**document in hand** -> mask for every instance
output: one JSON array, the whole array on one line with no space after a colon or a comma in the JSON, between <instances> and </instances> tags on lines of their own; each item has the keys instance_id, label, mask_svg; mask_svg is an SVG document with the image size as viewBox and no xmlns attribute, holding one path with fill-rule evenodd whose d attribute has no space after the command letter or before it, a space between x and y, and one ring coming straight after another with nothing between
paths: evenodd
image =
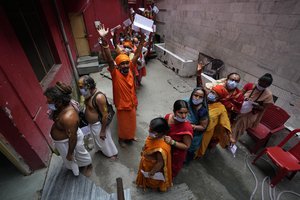
<instances>
[{"instance_id":1,"label":"document in hand","mask_svg":"<svg viewBox=\"0 0 300 200\"><path fill-rule=\"evenodd\" d=\"M151 32L153 32L153 25L154 21L140 15L136 14L135 17L133 24L133 25L145 30Z\"/></svg>"},{"instance_id":2,"label":"document in hand","mask_svg":"<svg viewBox=\"0 0 300 200\"><path fill-rule=\"evenodd\" d=\"M115 27L110 29L111 32L113 32L117 29L120 29L121 27L120 23L119 25L118 25Z\"/></svg>"},{"instance_id":3,"label":"document in hand","mask_svg":"<svg viewBox=\"0 0 300 200\"><path fill-rule=\"evenodd\" d=\"M152 9L155 14L157 14L159 11L158 7L154 6Z\"/></svg>"},{"instance_id":4,"label":"document in hand","mask_svg":"<svg viewBox=\"0 0 300 200\"><path fill-rule=\"evenodd\" d=\"M124 27L125 26L126 27L131 25L132 23L130 19L129 18L127 19L123 22Z\"/></svg>"},{"instance_id":5,"label":"document in hand","mask_svg":"<svg viewBox=\"0 0 300 200\"><path fill-rule=\"evenodd\" d=\"M149 172L144 172L146 171L141 170L141 174L142 173L144 177L149 178L156 180L158 180L165 181L165 180L164 176L162 172L158 172L156 173L151 177L149 176Z\"/></svg>"}]
</instances>

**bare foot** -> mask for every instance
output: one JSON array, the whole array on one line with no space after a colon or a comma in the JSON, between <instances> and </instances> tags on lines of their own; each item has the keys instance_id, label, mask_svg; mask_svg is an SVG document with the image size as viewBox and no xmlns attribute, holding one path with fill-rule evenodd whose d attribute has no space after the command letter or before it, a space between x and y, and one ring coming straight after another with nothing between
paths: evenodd
<instances>
[{"instance_id":1,"label":"bare foot","mask_svg":"<svg viewBox=\"0 0 300 200\"><path fill-rule=\"evenodd\" d=\"M124 148L126 147L126 145L124 141L124 140L119 139L118 142L121 147Z\"/></svg>"},{"instance_id":2,"label":"bare foot","mask_svg":"<svg viewBox=\"0 0 300 200\"><path fill-rule=\"evenodd\" d=\"M84 176L89 177L91 176L93 167L91 163L90 165L84 167L83 172L82 172Z\"/></svg>"},{"instance_id":3,"label":"bare foot","mask_svg":"<svg viewBox=\"0 0 300 200\"><path fill-rule=\"evenodd\" d=\"M116 155L112 156L110 158L111 161L114 161L118 159L118 156Z\"/></svg>"}]
</instances>

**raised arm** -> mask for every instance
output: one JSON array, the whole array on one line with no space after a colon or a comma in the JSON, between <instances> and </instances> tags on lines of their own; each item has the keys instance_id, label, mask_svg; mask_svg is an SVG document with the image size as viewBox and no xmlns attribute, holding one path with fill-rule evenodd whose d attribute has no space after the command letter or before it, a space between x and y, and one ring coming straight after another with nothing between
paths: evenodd
<instances>
[{"instance_id":1,"label":"raised arm","mask_svg":"<svg viewBox=\"0 0 300 200\"><path fill-rule=\"evenodd\" d=\"M134 54L134 56L131 61L132 61L133 64L136 64L139 57L142 52L142 50L145 40L145 36L142 32L141 35L140 42Z\"/></svg>"},{"instance_id":2,"label":"raised arm","mask_svg":"<svg viewBox=\"0 0 300 200\"><path fill-rule=\"evenodd\" d=\"M106 38L106 36L109 31L108 27L106 30L103 24L101 24L97 30L99 34L100 38L99 37L99 42L101 45L105 56L104 56L109 65L109 69L112 70L114 69L115 65L114 61L111 55L111 53L108 42Z\"/></svg>"}]
</instances>

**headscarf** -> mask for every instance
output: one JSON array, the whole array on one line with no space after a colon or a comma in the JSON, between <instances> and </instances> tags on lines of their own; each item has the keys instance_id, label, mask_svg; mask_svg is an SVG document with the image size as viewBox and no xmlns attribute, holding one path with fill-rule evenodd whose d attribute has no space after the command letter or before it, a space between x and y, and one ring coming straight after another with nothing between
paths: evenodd
<instances>
[{"instance_id":1,"label":"headscarf","mask_svg":"<svg viewBox=\"0 0 300 200\"><path fill-rule=\"evenodd\" d=\"M126 41L124 42L123 43L123 47L127 47L132 48L134 47L131 41Z\"/></svg>"},{"instance_id":2,"label":"headscarf","mask_svg":"<svg viewBox=\"0 0 300 200\"><path fill-rule=\"evenodd\" d=\"M216 92L220 98L224 98L225 97L229 94L225 87L222 85L217 85L213 87L212 90Z\"/></svg>"},{"instance_id":3,"label":"headscarf","mask_svg":"<svg viewBox=\"0 0 300 200\"><path fill-rule=\"evenodd\" d=\"M128 61L129 63L130 59L127 55L122 53L123 54L119 54L115 59L116 64L119 65L120 65L120 63Z\"/></svg>"}]
</instances>

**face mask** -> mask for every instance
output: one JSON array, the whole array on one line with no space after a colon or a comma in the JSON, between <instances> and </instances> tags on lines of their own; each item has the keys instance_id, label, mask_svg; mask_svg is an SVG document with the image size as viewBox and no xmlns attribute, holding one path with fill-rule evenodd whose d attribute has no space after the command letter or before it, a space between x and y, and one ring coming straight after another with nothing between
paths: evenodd
<instances>
[{"instance_id":1,"label":"face mask","mask_svg":"<svg viewBox=\"0 0 300 200\"><path fill-rule=\"evenodd\" d=\"M157 137L155 133L149 132L149 137L154 138L156 138Z\"/></svg>"},{"instance_id":2,"label":"face mask","mask_svg":"<svg viewBox=\"0 0 300 200\"><path fill-rule=\"evenodd\" d=\"M174 119L179 122L185 122L186 120L186 118L182 118L180 117L174 116Z\"/></svg>"},{"instance_id":3,"label":"face mask","mask_svg":"<svg viewBox=\"0 0 300 200\"><path fill-rule=\"evenodd\" d=\"M228 80L227 85L228 88L231 89L231 90L236 88L238 84L236 81Z\"/></svg>"},{"instance_id":4,"label":"face mask","mask_svg":"<svg viewBox=\"0 0 300 200\"><path fill-rule=\"evenodd\" d=\"M129 68L127 67L123 68L121 68L120 71L123 75L127 75L129 72Z\"/></svg>"},{"instance_id":5,"label":"face mask","mask_svg":"<svg viewBox=\"0 0 300 200\"><path fill-rule=\"evenodd\" d=\"M56 107L55 104L48 104L48 108L52 111L58 110L57 109Z\"/></svg>"},{"instance_id":6,"label":"face mask","mask_svg":"<svg viewBox=\"0 0 300 200\"><path fill-rule=\"evenodd\" d=\"M91 96L90 95L90 94L89 90L88 90L84 88L80 89L81 94L85 97Z\"/></svg>"},{"instance_id":7,"label":"face mask","mask_svg":"<svg viewBox=\"0 0 300 200\"><path fill-rule=\"evenodd\" d=\"M260 91L262 91L267 88L262 87L258 84L256 84L256 88Z\"/></svg>"},{"instance_id":8,"label":"face mask","mask_svg":"<svg viewBox=\"0 0 300 200\"><path fill-rule=\"evenodd\" d=\"M203 102L203 98L198 98L200 99L192 99L192 103L195 105L198 105L202 103Z\"/></svg>"},{"instance_id":9,"label":"face mask","mask_svg":"<svg viewBox=\"0 0 300 200\"><path fill-rule=\"evenodd\" d=\"M208 101L213 102L217 101L216 100L216 95L212 93L209 93L207 96Z\"/></svg>"}]
</instances>

